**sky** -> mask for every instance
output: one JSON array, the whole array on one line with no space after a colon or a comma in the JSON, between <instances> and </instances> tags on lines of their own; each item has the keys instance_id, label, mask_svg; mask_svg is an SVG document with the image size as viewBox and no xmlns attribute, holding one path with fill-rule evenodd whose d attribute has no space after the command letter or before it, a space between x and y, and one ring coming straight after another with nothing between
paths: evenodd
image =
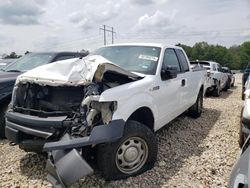
<instances>
[{"instance_id":1,"label":"sky","mask_svg":"<svg viewBox=\"0 0 250 188\"><path fill-rule=\"evenodd\" d=\"M197 42L206 41L210 44L219 44L228 47L234 45L238 45L245 41L250 41L250 0L119 0L53 0L2 0L0 3L0 54L14 52L22 54L26 51L79 51L83 49L91 51L104 45L103 38L103 31L99 29L105 25L115 28L114 43L135 42L148 42L161 43L173 45L180 43L192 46ZM111 33L107 33L107 43L111 45Z\"/></svg>"}]
</instances>

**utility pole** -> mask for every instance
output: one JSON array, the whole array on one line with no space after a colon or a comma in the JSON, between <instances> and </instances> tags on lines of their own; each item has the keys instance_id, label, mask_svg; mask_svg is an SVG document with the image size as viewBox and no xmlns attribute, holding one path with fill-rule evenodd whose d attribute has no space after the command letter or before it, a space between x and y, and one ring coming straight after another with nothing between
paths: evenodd
<instances>
[{"instance_id":1,"label":"utility pole","mask_svg":"<svg viewBox=\"0 0 250 188\"><path fill-rule=\"evenodd\" d=\"M108 44L107 43L106 36L106 32L110 32L112 35L112 45L114 42L114 34L117 32L114 32L114 28L106 25L103 25L103 28L98 28L101 30L103 30L104 36L104 45Z\"/></svg>"}]
</instances>

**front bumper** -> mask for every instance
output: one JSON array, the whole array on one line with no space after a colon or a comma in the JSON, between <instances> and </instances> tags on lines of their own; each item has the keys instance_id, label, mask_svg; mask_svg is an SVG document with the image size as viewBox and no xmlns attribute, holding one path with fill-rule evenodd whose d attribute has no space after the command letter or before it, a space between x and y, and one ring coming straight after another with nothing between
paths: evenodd
<instances>
[{"instance_id":1,"label":"front bumper","mask_svg":"<svg viewBox=\"0 0 250 188\"><path fill-rule=\"evenodd\" d=\"M66 117L61 117L41 118L34 116L26 115L14 112L8 112L6 116L6 127L5 132L8 139L20 145L21 148L26 146L30 147L32 151L37 151L38 148L41 151L48 152L48 158L46 168L48 172L48 181L51 182L54 187L68 187L80 178L86 175L93 173L93 170L89 164L84 160L80 151L84 146L91 146L103 143L107 143L115 141L122 137L125 124L124 120L121 119L117 120L113 120L107 125L100 125L93 128L89 136L73 138L67 133L58 141L54 141L48 140L49 137L54 134L57 128L62 128ZM41 138L44 140L30 139L25 138L27 135L36 137L37 138Z\"/></svg>"},{"instance_id":2,"label":"front bumper","mask_svg":"<svg viewBox=\"0 0 250 188\"><path fill-rule=\"evenodd\" d=\"M55 138L51 139L50 138L56 131L63 128L63 123L66 118L66 116L55 117L43 118L35 116L27 115L15 112L10 111L6 113L6 121L5 134L7 138L8 139L13 142L19 145L20 148L25 150L28 151L41 152L44 145L46 141L51 140L59 140Z\"/></svg>"}]
</instances>

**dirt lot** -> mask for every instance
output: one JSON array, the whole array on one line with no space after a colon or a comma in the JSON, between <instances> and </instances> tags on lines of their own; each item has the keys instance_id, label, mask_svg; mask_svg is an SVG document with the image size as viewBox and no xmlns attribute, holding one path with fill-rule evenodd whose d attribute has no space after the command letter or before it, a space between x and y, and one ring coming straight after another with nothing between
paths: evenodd
<instances>
[{"instance_id":1,"label":"dirt lot","mask_svg":"<svg viewBox=\"0 0 250 188\"><path fill-rule=\"evenodd\" d=\"M205 99L204 104L204 112L200 118L196 119L192 119L186 116L182 116L158 132L157 135L159 142L159 148L158 161L153 169L139 176L129 178L125 180L109 182L105 182L98 173L94 175L84 178L72 186L75 187L168 187L226 187L231 170L240 150L237 143L238 135L240 111L242 106L241 95L241 75L236 75L236 86L227 92L223 92L219 98L211 97ZM46 180L46 171L44 170L46 158L33 153L25 153L16 146L11 146L7 140L0 140L0 187L50 187L50 185Z\"/></svg>"}]
</instances>

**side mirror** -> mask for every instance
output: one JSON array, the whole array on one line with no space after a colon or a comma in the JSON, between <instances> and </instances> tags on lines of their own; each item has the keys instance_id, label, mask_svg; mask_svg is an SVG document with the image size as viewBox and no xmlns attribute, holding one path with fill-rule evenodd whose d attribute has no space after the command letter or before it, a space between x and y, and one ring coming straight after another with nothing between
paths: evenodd
<instances>
[{"instance_id":1,"label":"side mirror","mask_svg":"<svg viewBox=\"0 0 250 188\"><path fill-rule=\"evenodd\" d=\"M178 71L176 67L166 67L168 68L163 68L161 71L161 76L162 80L166 80L176 78L177 76Z\"/></svg>"}]
</instances>

